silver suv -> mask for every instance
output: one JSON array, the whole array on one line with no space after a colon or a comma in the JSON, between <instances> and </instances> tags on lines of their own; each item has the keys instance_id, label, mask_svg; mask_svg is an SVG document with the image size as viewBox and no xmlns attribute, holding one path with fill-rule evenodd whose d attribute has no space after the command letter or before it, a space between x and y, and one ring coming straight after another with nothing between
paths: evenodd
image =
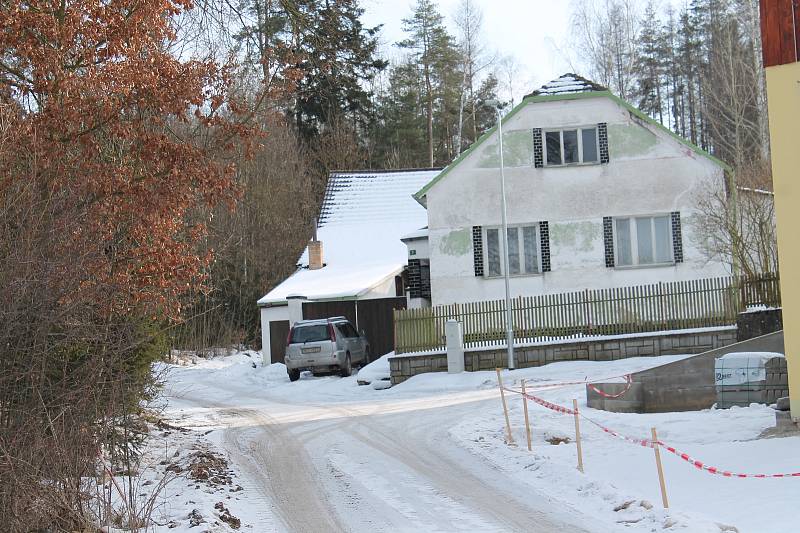
<instances>
[{"instance_id":1,"label":"silver suv","mask_svg":"<svg viewBox=\"0 0 800 533\"><path fill-rule=\"evenodd\" d=\"M285 362L290 380L295 382L299 377L302 370L322 372L338 371L342 377L350 376L354 364L362 365L369 360L369 344L364 335L359 333L345 317L333 317L326 319L296 321L291 328L288 335Z\"/></svg>"}]
</instances>

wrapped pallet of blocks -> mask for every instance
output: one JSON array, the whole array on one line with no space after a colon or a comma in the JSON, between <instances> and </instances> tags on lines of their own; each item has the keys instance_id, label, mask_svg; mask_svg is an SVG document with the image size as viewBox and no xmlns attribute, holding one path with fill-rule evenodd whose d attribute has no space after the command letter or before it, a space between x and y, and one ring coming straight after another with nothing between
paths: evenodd
<instances>
[{"instance_id":1,"label":"wrapped pallet of blocks","mask_svg":"<svg viewBox=\"0 0 800 533\"><path fill-rule=\"evenodd\" d=\"M772 404L782 395L783 387L789 387L780 383L781 377L780 369L782 362L785 369L785 359L783 354L771 352L732 352L715 360L715 382L717 397L717 408L728 408L734 406L744 407L753 403Z\"/></svg>"}]
</instances>

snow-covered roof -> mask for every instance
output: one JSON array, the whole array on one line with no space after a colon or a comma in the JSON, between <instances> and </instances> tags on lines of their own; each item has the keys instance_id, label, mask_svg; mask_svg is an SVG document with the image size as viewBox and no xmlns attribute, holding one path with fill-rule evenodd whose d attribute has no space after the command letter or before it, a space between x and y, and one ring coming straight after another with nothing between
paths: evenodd
<instances>
[{"instance_id":1,"label":"snow-covered roof","mask_svg":"<svg viewBox=\"0 0 800 533\"><path fill-rule=\"evenodd\" d=\"M425 227L420 229L406 234L401 237L401 240L404 241L422 239L428 239L429 231L427 227Z\"/></svg>"},{"instance_id":2,"label":"snow-covered roof","mask_svg":"<svg viewBox=\"0 0 800 533\"><path fill-rule=\"evenodd\" d=\"M258 301L259 305L282 302L290 295L301 295L311 299L327 299L359 296L399 273L407 263L407 249L401 240L403 236L427 224L427 212L411 195L437 176L441 169L417 170L337 172L330 175L320 214L317 233L318 240L322 242L324 267L317 270L308 270L308 251L304 251L299 260L300 269Z\"/></svg>"},{"instance_id":3,"label":"snow-covered roof","mask_svg":"<svg viewBox=\"0 0 800 533\"><path fill-rule=\"evenodd\" d=\"M609 90L607 88L592 81L572 73L567 73L554 80L547 83L527 96L551 96L587 92L604 92Z\"/></svg>"}]
</instances>

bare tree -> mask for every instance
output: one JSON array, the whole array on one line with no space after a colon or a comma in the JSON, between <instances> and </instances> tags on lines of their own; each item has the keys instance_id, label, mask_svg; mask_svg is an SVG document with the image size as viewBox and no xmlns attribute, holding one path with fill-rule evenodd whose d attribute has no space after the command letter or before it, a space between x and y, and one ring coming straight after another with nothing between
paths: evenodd
<instances>
[{"instance_id":1,"label":"bare tree","mask_svg":"<svg viewBox=\"0 0 800 533\"><path fill-rule=\"evenodd\" d=\"M476 87L480 75L496 61L496 54L490 53L485 44L483 32L483 13L473 0L461 0L455 12L455 22L458 29L457 36L463 71L462 76L456 146L456 155L460 154L463 143L464 112L465 106L469 106L470 117L469 122L470 136L466 146L478 139L478 131Z\"/></svg>"},{"instance_id":2,"label":"bare tree","mask_svg":"<svg viewBox=\"0 0 800 533\"><path fill-rule=\"evenodd\" d=\"M572 27L578 42L577 48L582 57L580 62L589 66L591 78L606 86L623 99L629 99L633 94L636 79L635 74L635 64L637 36L639 32L639 19L638 4L632 0L606 0L601 3L588 0L576 0L573 6Z\"/></svg>"},{"instance_id":3,"label":"bare tree","mask_svg":"<svg viewBox=\"0 0 800 533\"><path fill-rule=\"evenodd\" d=\"M267 141L253 154L252 159L240 161L236 181L242 192L235 211L222 207L213 213L207 247L214 250L216 259L208 269L210 291L187 302L187 322L174 333L173 345L188 349L198 349L213 346L228 346L241 343L257 347L260 341L257 300L296 269L297 261L312 233L315 216L324 191L326 170L314 161L313 153L302 145L295 132L277 117L269 121Z\"/></svg>"},{"instance_id":4,"label":"bare tree","mask_svg":"<svg viewBox=\"0 0 800 533\"><path fill-rule=\"evenodd\" d=\"M740 171L737 176L739 184L733 189L722 183L712 183L700 191L697 201L698 212L696 222L698 243L709 259L721 260L728 264L735 273L749 277L778 272L778 261L774 201L768 164L745 171Z\"/></svg>"},{"instance_id":5,"label":"bare tree","mask_svg":"<svg viewBox=\"0 0 800 533\"><path fill-rule=\"evenodd\" d=\"M760 36L758 32L758 18L754 16L752 2L743 0L740 5L723 6L712 12L710 27L712 43L709 60L704 79L704 95L705 117L714 153L746 176L752 173L748 168L759 167L768 154L768 127L765 109L764 73L760 60L753 55L760 49Z\"/></svg>"}]
</instances>

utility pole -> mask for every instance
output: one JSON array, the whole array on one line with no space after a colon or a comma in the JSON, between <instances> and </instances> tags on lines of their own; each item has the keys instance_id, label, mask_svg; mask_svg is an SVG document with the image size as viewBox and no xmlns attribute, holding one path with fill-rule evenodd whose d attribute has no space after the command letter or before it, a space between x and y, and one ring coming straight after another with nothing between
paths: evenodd
<instances>
[{"instance_id":1,"label":"utility pole","mask_svg":"<svg viewBox=\"0 0 800 533\"><path fill-rule=\"evenodd\" d=\"M503 145L502 120L502 113L503 104L495 100L490 100L486 102L488 105L495 106L497 114L497 129L499 137L499 149L500 171L502 228L503 263L504 273L506 318L506 333L508 368L510 370L515 369L514 352L513 342L514 344L513 324L510 293L510 275L508 251L508 240L507 207L505 188L504 162Z\"/></svg>"}]
</instances>

